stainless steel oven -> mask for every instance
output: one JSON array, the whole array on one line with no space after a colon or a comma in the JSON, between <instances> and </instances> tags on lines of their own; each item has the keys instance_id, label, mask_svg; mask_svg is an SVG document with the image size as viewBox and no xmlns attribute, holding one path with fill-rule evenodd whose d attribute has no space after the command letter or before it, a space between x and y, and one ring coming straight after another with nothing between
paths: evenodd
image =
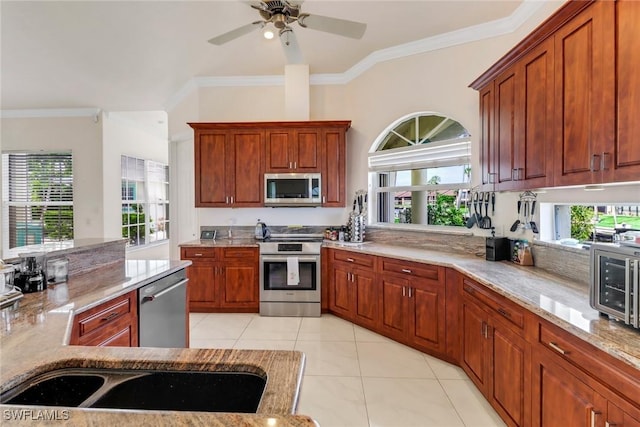
<instances>
[{"instance_id":1,"label":"stainless steel oven","mask_svg":"<svg viewBox=\"0 0 640 427\"><path fill-rule=\"evenodd\" d=\"M621 321L636 328L640 328L640 246L627 246L616 244L593 244L591 248L591 273L590 302L592 307L614 319Z\"/></svg>"},{"instance_id":2,"label":"stainless steel oven","mask_svg":"<svg viewBox=\"0 0 640 427\"><path fill-rule=\"evenodd\" d=\"M320 257L321 237L314 236L308 237L294 237L286 236L272 236L268 241L260 242L260 314L264 316L301 316L316 317L321 315L321 287L320 278L321 268Z\"/></svg>"}]
</instances>

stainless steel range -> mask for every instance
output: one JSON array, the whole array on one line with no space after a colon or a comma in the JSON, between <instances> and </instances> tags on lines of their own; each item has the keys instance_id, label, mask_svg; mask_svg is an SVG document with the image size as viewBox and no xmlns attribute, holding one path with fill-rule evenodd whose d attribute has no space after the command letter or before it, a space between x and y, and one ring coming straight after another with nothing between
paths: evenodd
<instances>
[{"instance_id":1,"label":"stainless steel range","mask_svg":"<svg viewBox=\"0 0 640 427\"><path fill-rule=\"evenodd\" d=\"M322 234L274 234L269 239L259 243L260 247L260 314L264 316L293 316L316 317L321 316L320 250L322 243Z\"/></svg>"}]
</instances>

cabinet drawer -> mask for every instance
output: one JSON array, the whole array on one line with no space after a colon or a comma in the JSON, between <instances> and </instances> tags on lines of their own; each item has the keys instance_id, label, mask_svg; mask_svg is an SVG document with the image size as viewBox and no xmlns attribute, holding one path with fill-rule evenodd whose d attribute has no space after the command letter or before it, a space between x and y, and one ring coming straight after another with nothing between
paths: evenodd
<instances>
[{"instance_id":1,"label":"cabinet drawer","mask_svg":"<svg viewBox=\"0 0 640 427\"><path fill-rule=\"evenodd\" d=\"M216 257L216 252L215 248L209 248L187 247L183 247L181 254L182 259L196 259L200 258L215 259Z\"/></svg>"},{"instance_id":2,"label":"cabinet drawer","mask_svg":"<svg viewBox=\"0 0 640 427\"><path fill-rule=\"evenodd\" d=\"M336 261L346 262L357 265L362 266L369 267L373 268L375 257L370 255L355 253L355 252L340 250L333 250L333 259Z\"/></svg>"},{"instance_id":3,"label":"cabinet drawer","mask_svg":"<svg viewBox=\"0 0 640 427\"><path fill-rule=\"evenodd\" d=\"M579 369L584 371L609 387L613 388L632 401L636 401L640 392L640 379L637 375L637 371L629 367L586 342L542 320L539 324L539 343Z\"/></svg>"},{"instance_id":4,"label":"cabinet drawer","mask_svg":"<svg viewBox=\"0 0 640 427\"><path fill-rule=\"evenodd\" d=\"M256 258L259 254L258 248L242 247L235 248L223 248L223 255L225 259L247 259L247 260Z\"/></svg>"},{"instance_id":5,"label":"cabinet drawer","mask_svg":"<svg viewBox=\"0 0 640 427\"><path fill-rule=\"evenodd\" d=\"M435 281L439 282L443 280L444 270L442 267L425 264L404 261L386 258L381 258L381 267L383 272L395 273L409 276L413 276Z\"/></svg>"},{"instance_id":6,"label":"cabinet drawer","mask_svg":"<svg viewBox=\"0 0 640 427\"><path fill-rule=\"evenodd\" d=\"M524 315L523 310L517 307L502 297L495 294L483 286L470 280L465 278L463 281L463 288L465 295L470 296L481 302L488 307L497 313L502 317L520 328L524 328Z\"/></svg>"},{"instance_id":7,"label":"cabinet drawer","mask_svg":"<svg viewBox=\"0 0 640 427\"><path fill-rule=\"evenodd\" d=\"M91 332L117 321L125 316L129 316L132 312L132 307L136 302L131 293L129 293L85 312L78 315L76 319L79 329L79 336L81 337Z\"/></svg>"}]
</instances>

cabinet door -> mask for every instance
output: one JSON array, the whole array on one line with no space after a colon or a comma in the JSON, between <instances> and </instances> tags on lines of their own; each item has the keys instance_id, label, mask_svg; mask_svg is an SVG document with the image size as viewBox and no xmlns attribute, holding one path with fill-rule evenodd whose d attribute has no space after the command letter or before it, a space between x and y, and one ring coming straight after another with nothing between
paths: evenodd
<instances>
[{"instance_id":1,"label":"cabinet door","mask_svg":"<svg viewBox=\"0 0 640 427\"><path fill-rule=\"evenodd\" d=\"M195 137L195 192L195 201L196 207L207 207L226 206L228 200L227 189L227 176L224 165L228 156L227 135L225 131L213 132L201 132L197 131Z\"/></svg>"},{"instance_id":2,"label":"cabinet door","mask_svg":"<svg viewBox=\"0 0 640 427\"><path fill-rule=\"evenodd\" d=\"M376 277L373 271L355 270L352 277L354 282L353 290L354 294L354 322L364 327L371 328L376 328L378 321L378 301L379 295Z\"/></svg>"},{"instance_id":3,"label":"cabinet door","mask_svg":"<svg viewBox=\"0 0 640 427\"><path fill-rule=\"evenodd\" d=\"M480 146L480 158L482 177L482 183L484 187L495 182L495 173L494 169L495 165L494 158L493 133L495 124L494 119L494 83L492 82L480 90Z\"/></svg>"},{"instance_id":4,"label":"cabinet door","mask_svg":"<svg viewBox=\"0 0 640 427\"><path fill-rule=\"evenodd\" d=\"M244 207L259 206L263 205L263 190L264 186L263 177L263 157L264 135L263 131L242 130L244 131L234 131L230 138L228 151L231 153L226 158L226 170L229 177L228 186L232 198L232 205ZM220 159L217 160L219 165Z\"/></svg>"},{"instance_id":5,"label":"cabinet door","mask_svg":"<svg viewBox=\"0 0 640 427\"><path fill-rule=\"evenodd\" d=\"M216 268L214 264L208 263L202 263L194 261L192 265L188 267L187 272L189 279L189 296L190 308L193 308L194 304L198 306L206 305L212 307L218 306L218 300L217 289L215 279Z\"/></svg>"},{"instance_id":6,"label":"cabinet door","mask_svg":"<svg viewBox=\"0 0 640 427\"><path fill-rule=\"evenodd\" d=\"M316 129L296 129L292 147L294 163L293 166L294 172L303 173L321 172L322 167L321 156L321 132Z\"/></svg>"},{"instance_id":7,"label":"cabinet door","mask_svg":"<svg viewBox=\"0 0 640 427\"><path fill-rule=\"evenodd\" d=\"M381 286L379 302L380 306L380 332L389 337L401 342L405 342L408 334L409 300L408 298L409 282L407 279L400 278L393 275L383 274L381 278Z\"/></svg>"},{"instance_id":8,"label":"cabinet door","mask_svg":"<svg viewBox=\"0 0 640 427\"><path fill-rule=\"evenodd\" d=\"M220 307L227 308L238 308L255 309L257 312L259 308L259 293L258 272L255 264L244 263L234 263L220 266L221 274L220 286L222 293L220 300Z\"/></svg>"},{"instance_id":9,"label":"cabinet door","mask_svg":"<svg viewBox=\"0 0 640 427\"><path fill-rule=\"evenodd\" d=\"M595 425L595 418L598 414L596 408L604 408L594 390L559 365L554 362L555 358L537 350L534 359L532 377L532 400L533 404L532 413L532 425L538 427L564 427L568 426L583 427Z\"/></svg>"},{"instance_id":10,"label":"cabinet door","mask_svg":"<svg viewBox=\"0 0 640 427\"><path fill-rule=\"evenodd\" d=\"M416 278L411 280L410 305L409 338L410 342L419 348L427 351L446 352L446 332L445 321L446 317L445 292L445 287L444 283L436 283L429 281Z\"/></svg>"},{"instance_id":11,"label":"cabinet door","mask_svg":"<svg viewBox=\"0 0 640 427\"><path fill-rule=\"evenodd\" d=\"M555 103L555 157L554 185L588 184L601 181L603 156L614 132L615 106L615 60L613 46L615 38L614 19L615 2L602 1L593 3L556 32L554 37L556 98Z\"/></svg>"},{"instance_id":12,"label":"cabinet door","mask_svg":"<svg viewBox=\"0 0 640 427\"><path fill-rule=\"evenodd\" d=\"M497 179L496 183L500 189L508 189L516 187L514 182L520 178L522 168L516 168L515 158L516 130L518 123L521 110L517 90L518 76L516 75L515 68L511 68L496 79L495 84L495 125L494 145L495 153L493 157L496 164L495 171L497 174Z\"/></svg>"},{"instance_id":13,"label":"cabinet door","mask_svg":"<svg viewBox=\"0 0 640 427\"><path fill-rule=\"evenodd\" d=\"M492 351L491 371L492 375L491 386L492 392L490 396L493 405L504 420L510 420L513 425L524 426L529 418L528 413L528 405L530 396L528 375L530 363L530 354L527 343L520 335L515 333L508 327L493 320L490 324L490 335Z\"/></svg>"},{"instance_id":14,"label":"cabinet door","mask_svg":"<svg viewBox=\"0 0 640 427\"><path fill-rule=\"evenodd\" d=\"M610 402L608 403L607 418L607 427L640 427L640 419L633 416L614 404Z\"/></svg>"},{"instance_id":15,"label":"cabinet door","mask_svg":"<svg viewBox=\"0 0 640 427\"><path fill-rule=\"evenodd\" d=\"M640 151L637 138L640 133L640 82L640 73L637 72L640 61L640 37L638 33L638 22L640 22L640 2L631 0L618 0L616 4L617 10L617 110L617 129L615 150L609 151L604 160L607 175L606 180L611 182L636 180L640 179Z\"/></svg>"},{"instance_id":16,"label":"cabinet door","mask_svg":"<svg viewBox=\"0 0 640 427\"><path fill-rule=\"evenodd\" d=\"M462 367L469 377L484 394L488 396L489 388L489 353L487 344L488 330L488 325L486 321L486 313L474 304L464 299L463 298L462 309L462 353L461 357Z\"/></svg>"},{"instance_id":17,"label":"cabinet door","mask_svg":"<svg viewBox=\"0 0 640 427\"><path fill-rule=\"evenodd\" d=\"M322 140L323 146L322 159L322 202L324 207L345 207L345 163L346 159L345 132L343 129L337 129L327 128L322 130Z\"/></svg>"},{"instance_id":18,"label":"cabinet door","mask_svg":"<svg viewBox=\"0 0 640 427\"><path fill-rule=\"evenodd\" d=\"M348 320L353 319L353 312L350 293L351 284L350 278L351 276L351 268L334 262L330 280L329 297L329 309L333 312Z\"/></svg>"},{"instance_id":19,"label":"cabinet door","mask_svg":"<svg viewBox=\"0 0 640 427\"><path fill-rule=\"evenodd\" d=\"M266 150L265 155L266 159L265 172L276 173L287 173L291 171L293 164L293 158L291 157L290 146L293 141L293 131L285 129L274 130L267 131L265 136L266 142Z\"/></svg>"},{"instance_id":20,"label":"cabinet door","mask_svg":"<svg viewBox=\"0 0 640 427\"><path fill-rule=\"evenodd\" d=\"M515 146L515 166L518 182L516 187L520 189L546 187L553 184L553 154L554 86L554 49L553 41L551 37L524 57L517 66L520 79L518 86L520 93L520 118L517 124L517 136Z\"/></svg>"}]
</instances>

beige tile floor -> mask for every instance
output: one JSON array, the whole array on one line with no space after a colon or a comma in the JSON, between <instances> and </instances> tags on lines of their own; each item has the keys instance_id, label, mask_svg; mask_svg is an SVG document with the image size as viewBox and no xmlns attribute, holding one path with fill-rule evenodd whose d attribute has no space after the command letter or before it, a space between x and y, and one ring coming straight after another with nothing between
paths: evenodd
<instances>
[{"instance_id":1,"label":"beige tile floor","mask_svg":"<svg viewBox=\"0 0 640 427\"><path fill-rule=\"evenodd\" d=\"M323 427L447 427L451 426L488 427L505 425L461 369L331 315L323 315L319 318L260 317L256 314L215 314L193 313L190 317L191 326L190 341L193 348L225 348L298 350L305 353L307 361L297 412L313 417Z\"/></svg>"}]
</instances>

